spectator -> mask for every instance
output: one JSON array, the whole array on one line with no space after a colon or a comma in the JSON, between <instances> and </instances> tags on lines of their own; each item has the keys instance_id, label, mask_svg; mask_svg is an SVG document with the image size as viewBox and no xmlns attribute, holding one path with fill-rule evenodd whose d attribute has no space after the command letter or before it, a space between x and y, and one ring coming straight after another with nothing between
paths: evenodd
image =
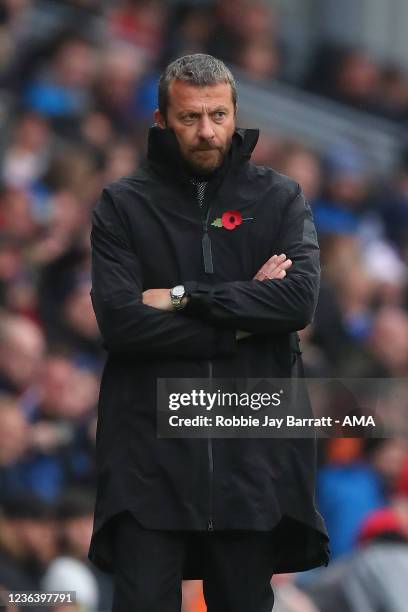
<instances>
[{"instance_id":1,"label":"spectator","mask_svg":"<svg viewBox=\"0 0 408 612\"><path fill-rule=\"evenodd\" d=\"M10 566L15 569L7 580L7 565L0 583L13 590L21 590L24 584L33 586L25 590L38 590L43 571L57 553L54 513L52 506L33 496L23 494L2 502L1 507L1 548L4 559L8 559ZM16 582L12 586L13 578L17 581L21 577L25 576L20 584Z\"/></svg>"},{"instance_id":2,"label":"spectator","mask_svg":"<svg viewBox=\"0 0 408 612\"><path fill-rule=\"evenodd\" d=\"M362 51L355 49L346 51L340 61L335 77L333 96L338 101L368 112L378 112L379 108L377 100L377 94L379 90L380 72L378 66L371 56Z\"/></svg>"},{"instance_id":3,"label":"spectator","mask_svg":"<svg viewBox=\"0 0 408 612\"><path fill-rule=\"evenodd\" d=\"M146 59L139 51L128 44L115 42L108 46L101 59L101 64L99 74L95 84L95 103L97 110L109 118L117 133L124 135L128 133L128 129L134 129L137 121L137 95L142 76L148 65Z\"/></svg>"},{"instance_id":4,"label":"spectator","mask_svg":"<svg viewBox=\"0 0 408 612\"><path fill-rule=\"evenodd\" d=\"M361 548L339 562L319 577L307 590L321 612L381 612L403 612L408 594L406 576L408 569L408 541L398 518L392 511L378 510L367 517L361 528L359 536Z\"/></svg>"},{"instance_id":5,"label":"spectator","mask_svg":"<svg viewBox=\"0 0 408 612\"><path fill-rule=\"evenodd\" d=\"M0 319L0 389L20 395L27 391L31 386L36 384L45 348L45 342L43 334L37 325L23 317L1 314Z\"/></svg>"},{"instance_id":6,"label":"spectator","mask_svg":"<svg viewBox=\"0 0 408 612\"><path fill-rule=\"evenodd\" d=\"M90 104L89 89L95 77L96 66L94 49L88 41L78 36L70 34L60 38L56 49L52 55L51 60L43 65L41 71L37 71L34 79L27 87L25 93L25 103L29 109L46 115L54 120L53 124L55 128L66 129L71 129L75 127L75 120L82 116L88 109Z\"/></svg>"},{"instance_id":7,"label":"spectator","mask_svg":"<svg viewBox=\"0 0 408 612\"><path fill-rule=\"evenodd\" d=\"M142 52L150 60L157 60L159 56L162 46L162 37L167 11L167 5L161 0L125 0L116 7L114 5L109 20L110 31L113 37L127 42L133 45Z\"/></svg>"},{"instance_id":8,"label":"spectator","mask_svg":"<svg viewBox=\"0 0 408 612\"><path fill-rule=\"evenodd\" d=\"M112 584L109 576L99 570L88 561L87 554L92 531L94 503L94 492L84 488L72 487L67 489L60 499L57 508L57 516L60 527L60 554L63 556L56 560L55 564L62 564L62 559L74 559L83 563L92 573L97 587L98 610L107 610L111 608L112 600ZM49 570L51 575L55 569L51 566Z\"/></svg>"},{"instance_id":9,"label":"spectator","mask_svg":"<svg viewBox=\"0 0 408 612\"><path fill-rule=\"evenodd\" d=\"M278 151L274 166L279 171L287 175L292 177L299 182L306 197L311 204L319 195L322 187L322 170L320 160L318 156L315 152L303 145L296 142L287 141L283 143Z\"/></svg>"},{"instance_id":10,"label":"spectator","mask_svg":"<svg viewBox=\"0 0 408 612\"><path fill-rule=\"evenodd\" d=\"M51 136L49 124L42 116L34 113L24 113L17 123L3 161L3 181L10 186L17 188L31 187L35 181L41 177L47 167L49 155L50 155Z\"/></svg>"},{"instance_id":11,"label":"spectator","mask_svg":"<svg viewBox=\"0 0 408 612\"><path fill-rule=\"evenodd\" d=\"M361 525L370 512L384 507L391 498L396 488L397 479L401 471L408 449L407 441L395 439L366 439L364 449L364 456L355 458L348 463L334 463L321 467L319 478L319 504L331 535L332 559L352 551Z\"/></svg>"},{"instance_id":12,"label":"spectator","mask_svg":"<svg viewBox=\"0 0 408 612\"><path fill-rule=\"evenodd\" d=\"M204 53L210 43L210 38L213 34L216 21L214 19L214 11L211 6L201 5L194 5L189 2L181 2L176 5L169 21L165 40L167 44L161 63L164 66L177 57L194 53Z\"/></svg>"}]
</instances>

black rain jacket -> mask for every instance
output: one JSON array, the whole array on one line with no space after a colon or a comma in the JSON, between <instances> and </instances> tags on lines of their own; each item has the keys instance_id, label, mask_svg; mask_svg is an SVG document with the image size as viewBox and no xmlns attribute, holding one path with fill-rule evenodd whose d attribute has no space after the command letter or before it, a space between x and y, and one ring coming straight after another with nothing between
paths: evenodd
<instances>
[{"instance_id":1,"label":"black rain jacket","mask_svg":"<svg viewBox=\"0 0 408 612\"><path fill-rule=\"evenodd\" d=\"M236 129L227 161L214 175L207 188L207 205L204 217L199 208L173 132L154 127L149 132L147 162L132 175L114 182L105 188L92 216L92 297L94 309L108 355L101 382L96 441L98 480L93 533L88 558L103 570L112 571L112 517L129 510L144 528L198 531L240 529L276 531L275 573L301 571L329 563L328 535L315 501L316 443L314 439L174 439L156 438L156 378L208 378L210 364L213 378L285 378L302 376L301 354L297 332L313 319L319 288L319 250L311 212L296 182L270 169L249 162L259 131ZM151 288L168 288L184 283L191 296L188 306L183 312L167 312L142 304L142 291ZM254 275L270 256L284 252L294 263L283 280L253 281ZM213 221L232 209L248 219L232 230L212 225ZM186 560L184 578L199 578L203 576L197 559ZM248 339L236 341L235 330L252 332Z\"/></svg>"}]
</instances>

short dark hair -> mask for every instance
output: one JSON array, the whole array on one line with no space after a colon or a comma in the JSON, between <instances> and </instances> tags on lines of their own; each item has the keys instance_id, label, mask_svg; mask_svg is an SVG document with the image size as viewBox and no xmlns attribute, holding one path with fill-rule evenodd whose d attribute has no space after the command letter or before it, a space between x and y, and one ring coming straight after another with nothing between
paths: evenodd
<instances>
[{"instance_id":1,"label":"short dark hair","mask_svg":"<svg viewBox=\"0 0 408 612\"><path fill-rule=\"evenodd\" d=\"M204 54L193 54L180 57L168 65L160 76L158 88L158 104L160 112L163 117L167 118L167 113L169 101L169 86L173 80L178 80L186 82L197 87L202 87L214 85L221 83L226 83L231 85L232 100L235 108L237 104L237 90L235 80L229 68L220 60L210 55Z\"/></svg>"}]
</instances>

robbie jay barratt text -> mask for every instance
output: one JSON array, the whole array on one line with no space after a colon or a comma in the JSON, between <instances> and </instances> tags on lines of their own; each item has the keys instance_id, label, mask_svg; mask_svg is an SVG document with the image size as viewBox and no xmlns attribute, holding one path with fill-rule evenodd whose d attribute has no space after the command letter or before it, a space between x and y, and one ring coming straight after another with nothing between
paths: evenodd
<instances>
[{"instance_id":1,"label":"robbie jay barratt text","mask_svg":"<svg viewBox=\"0 0 408 612\"><path fill-rule=\"evenodd\" d=\"M316 418L298 418L292 415L287 415L286 418L272 418L267 415L262 419L251 416L239 416L225 417L219 414L213 418L206 416L198 415L194 417L181 417L177 415L173 415L169 417L169 424L173 427L270 427L280 429L285 422L286 427L331 427L341 422L342 426L351 425L375 426L375 422L372 416L366 417L355 417L345 416L342 421L329 416Z\"/></svg>"}]
</instances>

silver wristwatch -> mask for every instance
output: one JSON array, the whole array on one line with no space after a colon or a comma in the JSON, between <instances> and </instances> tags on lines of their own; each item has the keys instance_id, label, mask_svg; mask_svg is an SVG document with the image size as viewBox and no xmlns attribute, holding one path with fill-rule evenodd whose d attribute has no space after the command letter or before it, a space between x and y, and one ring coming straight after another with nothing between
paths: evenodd
<instances>
[{"instance_id":1,"label":"silver wristwatch","mask_svg":"<svg viewBox=\"0 0 408 612\"><path fill-rule=\"evenodd\" d=\"M172 306L174 310L180 310L184 308L184 304L182 304L182 300L186 295L186 291L184 286L182 285L178 285L170 289L170 295Z\"/></svg>"}]
</instances>

